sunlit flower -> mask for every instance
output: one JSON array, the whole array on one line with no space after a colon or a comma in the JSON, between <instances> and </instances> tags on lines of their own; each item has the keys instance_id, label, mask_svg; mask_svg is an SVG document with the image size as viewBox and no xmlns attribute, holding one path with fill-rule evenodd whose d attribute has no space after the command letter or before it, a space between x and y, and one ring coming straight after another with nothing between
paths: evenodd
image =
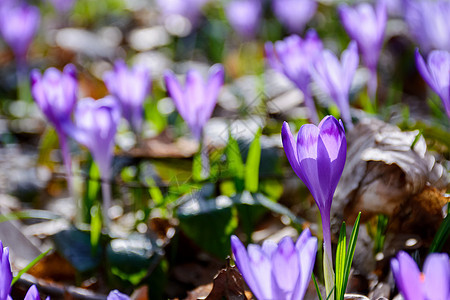
<instances>
[{"instance_id":1,"label":"sunlit flower","mask_svg":"<svg viewBox=\"0 0 450 300\"><path fill-rule=\"evenodd\" d=\"M330 283L334 282L333 276L331 240L330 217L331 204L335 190L342 174L346 159L346 150L347 148L344 128L341 121L336 120L333 116L327 116L320 123L318 127L311 124L306 124L301 127L297 136L296 142L288 125L285 121L282 128L282 140L284 149L289 162L294 171L307 187L311 193L319 209L321 215L322 223L324 246L324 260L327 291L331 291Z\"/></svg>"},{"instance_id":2,"label":"sunlit flower","mask_svg":"<svg viewBox=\"0 0 450 300\"><path fill-rule=\"evenodd\" d=\"M16 57L17 61L23 64L26 59L26 54L34 36L38 30L40 21L40 13L37 7L22 3L21 5L15 4L0 5L0 32L6 42L12 49Z\"/></svg>"},{"instance_id":3,"label":"sunlit flower","mask_svg":"<svg viewBox=\"0 0 450 300\"><path fill-rule=\"evenodd\" d=\"M231 245L236 264L238 268L254 296L258 299L297 300L303 299L305 293L309 283L315 260L317 248L317 239L311 236L309 229L305 229L300 236L295 244L290 237L285 237L277 244L271 241L264 241L263 245L250 244L246 250L240 239L233 235L231 238Z\"/></svg>"},{"instance_id":4,"label":"sunlit flower","mask_svg":"<svg viewBox=\"0 0 450 300\"><path fill-rule=\"evenodd\" d=\"M448 117L450 118L450 53L446 51L442 51L436 50L431 52L428 56L427 62L426 64L424 60L417 49L415 55L416 61L416 65L420 74L428 84L438 95L441 99L445 110Z\"/></svg>"},{"instance_id":5,"label":"sunlit flower","mask_svg":"<svg viewBox=\"0 0 450 300\"><path fill-rule=\"evenodd\" d=\"M301 33L303 30L306 24L314 15L317 9L317 2L314 0L274 0L272 3L272 7L275 15L280 22L292 33Z\"/></svg>"},{"instance_id":6,"label":"sunlit flower","mask_svg":"<svg viewBox=\"0 0 450 300\"><path fill-rule=\"evenodd\" d=\"M448 254L442 253L435 253L429 254L424 264L423 273L421 273L416 263L406 252L400 251L396 258L391 258L391 267L397 287L405 300L446 300L450 299L450 263Z\"/></svg>"},{"instance_id":7,"label":"sunlit flower","mask_svg":"<svg viewBox=\"0 0 450 300\"><path fill-rule=\"evenodd\" d=\"M281 41L278 41L274 44L268 41L265 45L265 51L269 65L274 69L282 73L289 79L302 91L305 100L305 104L309 111L309 116L312 122L318 123L318 118L317 113L310 89L311 76L310 71L312 65L318 58L323 47L322 43L317 34L314 30L309 30L304 39L296 35L292 35Z\"/></svg>"},{"instance_id":8,"label":"sunlit flower","mask_svg":"<svg viewBox=\"0 0 450 300\"><path fill-rule=\"evenodd\" d=\"M0 240L0 300L6 300L10 298L9 295L11 288L12 275L10 263L9 258L9 250L7 247L3 248L3 244Z\"/></svg>"},{"instance_id":9,"label":"sunlit flower","mask_svg":"<svg viewBox=\"0 0 450 300\"><path fill-rule=\"evenodd\" d=\"M387 12L385 0L379 0L374 8L369 3L361 3L352 8L343 3L339 7L339 12L342 23L344 27L351 39L356 41L362 56L362 60L365 66L370 70L371 74L368 85L369 95L374 98L377 86L377 66L379 57L383 43L385 30L387 21Z\"/></svg>"},{"instance_id":10,"label":"sunlit flower","mask_svg":"<svg viewBox=\"0 0 450 300\"><path fill-rule=\"evenodd\" d=\"M405 19L409 27L411 33L418 43L422 51L426 53L430 52L432 50L443 50L450 51L450 28L449 24L450 8L450 1L442 0L433 1L425 0L405 0Z\"/></svg>"},{"instance_id":11,"label":"sunlit flower","mask_svg":"<svg viewBox=\"0 0 450 300\"><path fill-rule=\"evenodd\" d=\"M222 65L216 64L210 68L208 80L205 81L199 72L195 70L188 71L184 87L183 88L173 72L169 70L165 72L164 77L167 90L169 95L173 100L178 111L189 127L194 137L200 142L205 123L210 119L217 101L217 97L224 80L224 70Z\"/></svg>"},{"instance_id":12,"label":"sunlit flower","mask_svg":"<svg viewBox=\"0 0 450 300\"><path fill-rule=\"evenodd\" d=\"M226 14L230 24L234 30L244 37L251 38L255 36L259 28L260 21L262 9L260 0L234 0L228 4L226 8Z\"/></svg>"},{"instance_id":13,"label":"sunlit flower","mask_svg":"<svg viewBox=\"0 0 450 300\"><path fill-rule=\"evenodd\" d=\"M341 61L328 49L322 51L320 59L316 60L312 73L313 78L324 92L325 91L332 100L336 103L345 122L348 128L352 128L352 122L350 113L349 98L349 92L353 79L356 70L359 62L359 58L356 44L353 40L345 51L344 50L341 56Z\"/></svg>"},{"instance_id":14,"label":"sunlit flower","mask_svg":"<svg viewBox=\"0 0 450 300\"><path fill-rule=\"evenodd\" d=\"M114 70L105 73L104 77L104 81L109 91L120 103L123 115L128 121L131 126L136 133L140 132L142 127L143 113L143 107L144 101L150 92L151 86L150 73L148 69L142 66L136 66L130 70L123 60L115 61Z\"/></svg>"},{"instance_id":15,"label":"sunlit flower","mask_svg":"<svg viewBox=\"0 0 450 300\"><path fill-rule=\"evenodd\" d=\"M70 64L65 67L63 73L54 68L50 68L45 71L43 75L37 70L33 70L30 75L31 83L31 93L36 103L48 120L54 127L58 136L61 149L67 174L70 179L71 171L71 163L66 134L63 129L67 123L71 123L71 117L77 98L77 93L78 85L76 77L76 71L74 66ZM69 185L71 184L69 178Z\"/></svg>"},{"instance_id":16,"label":"sunlit flower","mask_svg":"<svg viewBox=\"0 0 450 300\"><path fill-rule=\"evenodd\" d=\"M107 297L107 300L128 300L131 298L127 295L122 293L117 290L112 290Z\"/></svg>"}]
</instances>

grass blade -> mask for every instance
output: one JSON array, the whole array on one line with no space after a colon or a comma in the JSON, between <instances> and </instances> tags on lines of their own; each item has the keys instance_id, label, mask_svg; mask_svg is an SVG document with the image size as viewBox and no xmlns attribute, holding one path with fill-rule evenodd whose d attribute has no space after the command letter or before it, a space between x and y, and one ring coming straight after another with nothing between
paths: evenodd
<instances>
[{"instance_id":1,"label":"grass blade","mask_svg":"<svg viewBox=\"0 0 450 300\"><path fill-rule=\"evenodd\" d=\"M449 238L450 234L450 214L447 214L446 218L444 220L441 224L433 240L429 250L429 253L438 252L440 252L446 241Z\"/></svg>"},{"instance_id":2,"label":"grass blade","mask_svg":"<svg viewBox=\"0 0 450 300\"><path fill-rule=\"evenodd\" d=\"M348 281L350 271L353 259L356 246L357 236L358 238L360 219L361 213L360 211L356 219L349 242L347 254L345 262L344 279L344 283L343 287L342 298L343 298Z\"/></svg>"},{"instance_id":3,"label":"grass blade","mask_svg":"<svg viewBox=\"0 0 450 300\"><path fill-rule=\"evenodd\" d=\"M322 296L319 289L317 282L315 278L314 273L311 274L316 290L317 294L319 298L319 300L323 300Z\"/></svg>"},{"instance_id":4,"label":"grass blade","mask_svg":"<svg viewBox=\"0 0 450 300\"><path fill-rule=\"evenodd\" d=\"M343 286L344 280L344 276L346 261L346 229L345 222L343 222L340 231L337 248L336 253L336 268L335 281L336 293L335 299L340 300L343 298L343 289L345 292L345 286Z\"/></svg>"},{"instance_id":5,"label":"grass blade","mask_svg":"<svg viewBox=\"0 0 450 300\"><path fill-rule=\"evenodd\" d=\"M13 286L21 276L29 270L38 262L52 250L52 248L49 248L48 250L38 256L32 261L14 277L11 283L11 286Z\"/></svg>"}]
</instances>

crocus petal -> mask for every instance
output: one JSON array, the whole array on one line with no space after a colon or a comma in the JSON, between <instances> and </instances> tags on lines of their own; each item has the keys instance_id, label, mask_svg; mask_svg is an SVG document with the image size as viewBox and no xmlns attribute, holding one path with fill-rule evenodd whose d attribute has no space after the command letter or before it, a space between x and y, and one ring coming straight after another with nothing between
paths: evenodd
<instances>
[{"instance_id":1,"label":"crocus petal","mask_svg":"<svg viewBox=\"0 0 450 300\"><path fill-rule=\"evenodd\" d=\"M32 285L27 292L27 293L24 298L24 300L40 300L40 296L37 287L34 285Z\"/></svg>"},{"instance_id":2,"label":"crocus petal","mask_svg":"<svg viewBox=\"0 0 450 300\"><path fill-rule=\"evenodd\" d=\"M9 248L5 247L4 249L1 240L0 243L0 272L2 279L1 277L0 284L0 299L7 299L11 289L12 274L11 269L9 258Z\"/></svg>"},{"instance_id":3,"label":"crocus petal","mask_svg":"<svg viewBox=\"0 0 450 300\"><path fill-rule=\"evenodd\" d=\"M295 247L298 249L298 253L300 267L300 271L299 278L294 289L291 300L302 300L306 292L311 276L315 262L315 259L317 251L317 238L313 237L309 237L309 238L302 242L301 243L297 242Z\"/></svg>"},{"instance_id":4,"label":"crocus petal","mask_svg":"<svg viewBox=\"0 0 450 300\"><path fill-rule=\"evenodd\" d=\"M297 155L297 144L290 130L289 126L287 122L283 122L282 129L281 133L283 146L288 160L292 168L298 177L299 177L303 180L304 178L302 172L300 172L300 167Z\"/></svg>"},{"instance_id":5,"label":"crocus petal","mask_svg":"<svg viewBox=\"0 0 450 300\"><path fill-rule=\"evenodd\" d=\"M275 15L282 24L287 27L289 31L296 33L300 33L304 28L305 24L313 17L316 11L317 7L317 2L313 0L274 0L272 3L272 7Z\"/></svg>"},{"instance_id":6,"label":"crocus petal","mask_svg":"<svg viewBox=\"0 0 450 300\"><path fill-rule=\"evenodd\" d=\"M446 300L450 299L450 265L449 256L444 253L439 254L433 253L428 256L426 260L424 265L425 285L425 293L427 299L440 300Z\"/></svg>"},{"instance_id":7,"label":"crocus petal","mask_svg":"<svg viewBox=\"0 0 450 300\"><path fill-rule=\"evenodd\" d=\"M402 251L400 251L397 256L398 257L391 260L391 266L394 278L401 293L406 300L425 300L423 293L423 285L420 279L420 272L418 267L413 259L409 255Z\"/></svg>"},{"instance_id":8,"label":"crocus petal","mask_svg":"<svg viewBox=\"0 0 450 300\"><path fill-rule=\"evenodd\" d=\"M260 297L256 296L261 299L273 299L274 297L272 289L272 265L270 260L261 249L258 245L250 244L247 249L248 249L248 255L252 272L255 279L258 282L260 291L262 293Z\"/></svg>"},{"instance_id":9,"label":"crocus petal","mask_svg":"<svg viewBox=\"0 0 450 300\"><path fill-rule=\"evenodd\" d=\"M131 298L127 295L122 293L117 290L113 290L108 294L107 299L108 300L128 300Z\"/></svg>"},{"instance_id":10,"label":"crocus petal","mask_svg":"<svg viewBox=\"0 0 450 300\"><path fill-rule=\"evenodd\" d=\"M201 123L204 124L210 119L217 101L218 94L224 82L224 69L221 64L217 64L211 67L206 89L206 100L204 104L204 109L200 110L201 114Z\"/></svg>"},{"instance_id":11,"label":"crocus petal","mask_svg":"<svg viewBox=\"0 0 450 300\"><path fill-rule=\"evenodd\" d=\"M277 284L283 292L284 291L288 296L292 292L298 280L300 269L292 266L297 266L299 263L299 258L294 243L290 237L285 237L279 242L277 250L273 254L272 260L273 272Z\"/></svg>"},{"instance_id":12,"label":"crocus petal","mask_svg":"<svg viewBox=\"0 0 450 300\"><path fill-rule=\"evenodd\" d=\"M164 74L164 78L167 89L167 92L174 102L177 109L179 113L183 118L187 122L189 122L189 115L187 114L187 110L186 106L188 105L187 101L184 100L183 92L184 92L178 80L173 72L169 70L167 70Z\"/></svg>"}]
</instances>

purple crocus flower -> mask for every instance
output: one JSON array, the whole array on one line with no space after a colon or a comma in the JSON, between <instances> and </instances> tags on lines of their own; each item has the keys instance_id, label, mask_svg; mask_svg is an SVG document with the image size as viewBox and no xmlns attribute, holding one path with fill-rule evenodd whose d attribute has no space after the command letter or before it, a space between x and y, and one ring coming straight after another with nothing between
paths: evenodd
<instances>
[{"instance_id":1,"label":"purple crocus flower","mask_svg":"<svg viewBox=\"0 0 450 300\"><path fill-rule=\"evenodd\" d=\"M303 30L306 24L314 15L317 9L317 2L314 0L274 0L272 3L272 7L275 15L280 22L291 32L296 33L301 33Z\"/></svg>"},{"instance_id":2,"label":"purple crocus flower","mask_svg":"<svg viewBox=\"0 0 450 300\"><path fill-rule=\"evenodd\" d=\"M379 0L377 3L375 8L367 3L361 3L354 7L350 7L345 4L339 5L339 13L342 24L352 40L355 40L361 53L363 62L368 69L370 70L371 74L368 85L368 90L369 94L372 98L375 97L377 86L377 66L379 57L383 43L384 36L387 20L387 12L386 5L384 0Z\"/></svg>"},{"instance_id":3,"label":"purple crocus flower","mask_svg":"<svg viewBox=\"0 0 450 300\"><path fill-rule=\"evenodd\" d=\"M431 52L427 58L427 65L417 49L415 54L416 62L417 67L419 72L430 87L438 94L442 101L446 112L448 117L450 118L450 53L446 51L442 51L436 50Z\"/></svg>"},{"instance_id":4,"label":"purple crocus flower","mask_svg":"<svg viewBox=\"0 0 450 300\"><path fill-rule=\"evenodd\" d=\"M10 263L9 258L9 250L7 247L3 248L3 244L0 240L0 300L5 300L10 299L9 295L11 288L12 275Z\"/></svg>"},{"instance_id":5,"label":"purple crocus flower","mask_svg":"<svg viewBox=\"0 0 450 300\"><path fill-rule=\"evenodd\" d=\"M104 81L109 91L115 98L119 100L124 118L128 121L131 126L136 133L140 132L142 127L143 113L143 105L144 101L150 92L151 86L150 73L147 68L140 66L136 66L130 70L123 60L119 60L115 62L114 69L108 72L104 76Z\"/></svg>"},{"instance_id":6,"label":"purple crocus flower","mask_svg":"<svg viewBox=\"0 0 450 300\"><path fill-rule=\"evenodd\" d=\"M396 258L391 258L391 267L397 287L405 300L446 300L450 299L450 263L448 254L444 253L433 253L428 255L424 265L423 273L421 273L416 263L406 252L400 251Z\"/></svg>"},{"instance_id":7,"label":"purple crocus flower","mask_svg":"<svg viewBox=\"0 0 450 300\"><path fill-rule=\"evenodd\" d=\"M331 205L334 193L341 176L345 164L347 147L344 129L342 122L337 120L332 116L327 116L320 123L318 127L312 124L306 124L301 127L297 136L296 142L288 125L285 121L282 128L282 140L284 149L289 162L294 171L307 187L311 193L320 211L322 222L324 246L324 271L327 294L331 292L334 281L334 276L332 258L330 224L330 215Z\"/></svg>"},{"instance_id":8,"label":"purple crocus flower","mask_svg":"<svg viewBox=\"0 0 450 300\"><path fill-rule=\"evenodd\" d=\"M231 245L236 264L238 268L254 296L258 299L297 300L303 299L305 293L310 279L314 264L317 248L317 239L311 236L309 229L305 229L300 236L295 244L290 237L286 237L281 240L278 245L271 241L265 241L261 247L255 244L249 244L247 251L239 238L233 235L231 238Z\"/></svg>"},{"instance_id":9,"label":"purple crocus flower","mask_svg":"<svg viewBox=\"0 0 450 300\"><path fill-rule=\"evenodd\" d=\"M70 154L66 134L64 131L65 124L71 123L71 115L77 99L77 90L78 86L75 67L71 64L65 67L63 73L54 68L50 68L45 71L43 75L37 70L32 70L30 77L31 79L31 93L37 104L48 120L54 127L58 136L65 166L68 178L69 189L71 189L71 165Z\"/></svg>"},{"instance_id":10,"label":"purple crocus flower","mask_svg":"<svg viewBox=\"0 0 450 300\"><path fill-rule=\"evenodd\" d=\"M38 290L36 286L34 285L32 285L28 290L26 296L25 294L24 300L41 300L41 298ZM46 300L50 300L50 297L47 297Z\"/></svg>"},{"instance_id":11,"label":"purple crocus flower","mask_svg":"<svg viewBox=\"0 0 450 300\"><path fill-rule=\"evenodd\" d=\"M237 32L242 36L248 38L254 37L257 33L259 28L260 22L261 17L262 7L260 0L234 0L227 5L226 10L226 14L230 24L236 32Z\"/></svg>"},{"instance_id":12,"label":"purple crocus flower","mask_svg":"<svg viewBox=\"0 0 450 300\"><path fill-rule=\"evenodd\" d=\"M109 219L106 217L110 204L111 200L109 180L111 179L111 165L113 156L114 140L121 115L120 107L116 100L112 96L108 96L97 101L91 98L86 98L79 101L75 110L75 126L67 126L65 130L76 140L87 147L90 151L94 160L97 164L99 168L102 181L103 205L104 220L108 226Z\"/></svg>"},{"instance_id":13,"label":"purple crocus flower","mask_svg":"<svg viewBox=\"0 0 450 300\"><path fill-rule=\"evenodd\" d=\"M446 0L428 1L430 0L405 0L405 18L411 33L414 37L423 51L427 53L433 50L443 50L450 51L450 28L448 19L450 15L450 1Z\"/></svg>"},{"instance_id":14,"label":"purple crocus flower","mask_svg":"<svg viewBox=\"0 0 450 300\"><path fill-rule=\"evenodd\" d=\"M7 44L10 46L14 53L19 64L25 64L27 51L39 27L40 19L40 13L37 7L22 3L21 5L13 4L7 4L0 6L0 32Z\"/></svg>"},{"instance_id":15,"label":"purple crocus flower","mask_svg":"<svg viewBox=\"0 0 450 300\"><path fill-rule=\"evenodd\" d=\"M353 79L356 70L359 62L359 58L356 44L353 40L345 51L344 50L341 56L341 62L328 48L322 51L320 59L316 60L312 72L312 76L315 81L328 95L337 105L340 111L341 115L349 129L353 127L350 113L349 98L349 92Z\"/></svg>"},{"instance_id":16,"label":"purple crocus flower","mask_svg":"<svg viewBox=\"0 0 450 300\"><path fill-rule=\"evenodd\" d=\"M70 11L72 8L76 0L48 0L58 12L62 13L66 13Z\"/></svg>"},{"instance_id":17,"label":"purple crocus flower","mask_svg":"<svg viewBox=\"0 0 450 300\"><path fill-rule=\"evenodd\" d=\"M203 128L206 123L210 118L215 107L219 91L224 81L224 70L222 65L216 64L210 68L208 80L205 82L199 72L193 69L187 72L185 85L183 88L172 71L166 71L164 75L165 84L169 95L173 100L178 111L189 127L193 136L199 141L201 140Z\"/></svg>"},{"instance_id":18,"label":"purple crocus flower","mask_svg":"<svg viewBox=\"0 0 450 300\"><path fill-rule=\"evenodd\" d=\"M128 300L131 298L127 295L122 293L117 290L112 290L107 297L107 300Z\"/></svg>"},{"instance_id":19,"label":"purple crocus flower","mask_svg":"<svg viewBox=\"0 0 450 300\"><path fill-rule=\"evenodd\" d=\"M313 63L317 60L322 49L322 43L317 34L314 30L309 30L304 39L296 35L292 35L286 38L282 41L278 41L274 44L268 41L265 45L265 51L269 65L274 69L282 73L296 85L303 93L306 105L309 111L309 116L311 121L316 124L318 121L317 113L309 85L311 81L310 69Z\"/></svg>"}]
</instances>

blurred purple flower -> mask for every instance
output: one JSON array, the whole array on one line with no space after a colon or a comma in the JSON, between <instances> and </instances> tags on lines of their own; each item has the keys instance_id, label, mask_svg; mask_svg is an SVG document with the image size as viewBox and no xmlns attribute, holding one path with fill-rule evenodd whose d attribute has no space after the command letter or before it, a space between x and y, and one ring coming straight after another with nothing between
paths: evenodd
<instances>
[{"instance_id":1,"label":"blurred purple flower","mask_svg":"<svg viewBox=\"0 0 450 300\"><path fill-rule=\"evenodd\" d=\"M38 290L36 286L33 284L28 290L26 296L25 294L24 300L41 300L41 298ZM49 300L50 298L51 297L47 297L46 300Z\"/></svg>"},{"instance_id":2,"label":"blurred purple flower","mask_svg":"<svg viewBox=\"0 0 450 300\"><path fill-rule=\"evenodd\" d=\"M438 95L441 99L443 103L447 115L450 119L450 53L446 51L434 50L428 56L427 65L417 49L415 54L416 62L417 67L419 72L427 83Z\"/></svg>"},{"instance_id":3,"label":"blurred purple flower","mask_svg":"<svg viewBox=\"0 0 450 300\"><path fill-rule=\"evenodd\" d=\"M346 50L344 50L341 56L341 61L328 49L322 51L320 59L316 60L312 72L312 76L315 81L320 87L337 105L340 111L341 115L349 130L353 127L350 113L349 98L349 92L355 72L358 66L359 60L358 52L356 43L352 41Z\"/></svg>"},{"instance_id":4,"label":"blurred purple flower","mask_svg":"<svg viewBox=\"0 0 450 300\"><path fill-rule=\"evenodd\" d=\"M217 97L224 80L224 70L222 65L216 64L210 68L208 80L205 82L199 72L195 70L188 71L184 87L182 87L172 71L168 70L164 75L165 84L169 95L173 100L178 111L189 127L194 138L200 141L202 136L203 127L210 118L212 114L217 101Z\"/></svg>"},{"instance_id":5,"label":"blurred purple flower","mask_svg":"<svg viewBox=\"0 0 450 300\"><path fill-rule=\"evenodd\" d=\"M262 10L262 6L260 0L234 0L228 4L226 8L226 14L229 22L233 29L237 32L242 36L248 38L254 37L257 33L259 28Z\"/></svg>"},{"instance_id":6,"label":"blurred purple flower","mask_svg":"<svg viewBox=\"0 0 450 300\"><path fill-rule=\"evenodd\" d=\"M142 127L143 113L143 104L151 89L150 71L146 68L141 66L136 66L130 70L123 60L115 61L114 70L105 73L104 77L104 81L109 91L120 103L123 115L128 121L131 126L136 133L140 132Z\"/></svg>"},{"instance_id":7,"label":"blurred purple flower","mask_svg":"<svg viewBox=\"0 0 450 300\"><path fill-rule=\"evenodd\" d=\"M24 64L26 59L26 54L34 36L39 28L40 18L40 13L37 7L22 3L21 5L13 4L0 5L0 32L6 42L11 48L15 55L17 60L20 64Z\"/></svg>"},{"instance_id":8,"label":"blurred purple flower","mask_svg":"<svg viewBox=\"0 0 450 300\"><path fill-rule=\"evenodd\" d=\"M339 14L343 25L352 40L355 40L361 53L364 65L370 70L371 74L368 85L368 90L370 97L374 98L376 94L377 84L377 66L379 57L383 43L384 36L387 20L387 12L385 0L378 0L375 8L367 3L361 3L354 7L350 7L346 4L341 4L339 7Z\"/></svg>"},{"instance_id":9,"label":"blurred purple flower","mask_svg":"<svg viewBox=\"0 0 450 300\"><path fill-rule=\"evenodd\" d=\"M172 16L177 16L175 15L181 16L185 18L190 21L191 25L196 26L202 14L201 10L204 5L211 0L156 0L156 3L163 14L166 18Z\"/></svg>"},{"instance_id":10,"label":"blurred purple flower","mask_svg":"<svg viewBox=\"0 0 450 300\"><path fill-rule=\"evenodd\" d=\"M247 251L239 238L233 235L231 238L231 245L237 267L254 295L258 299L297 300L303 299L305 293L309 282L315 261L317 249L317 239L311 236L309 229L305 229L300 236L295 244L290 237L286 237L281 240L278 245L271 241L264 241L263 245L249 244Z\"/></svg>"},{"instance_id":11,"label":"blurred purple flower","mask_svg":"<svg viewBox=\"0 0 450 300\"><path fill-rule=\"evenodd\" d=\"M9 258L9 250L7 247L3 248L3 244L0 240L0 300L3 300L10 299L9 295L11 288L12 275L10 263Z\"/></svg>"},{"instance_id":12,"label":"blurred purple flower","mask_svg":"<svg viewBox=\"0 0 450 300\"><path fill-rule=\"evenodd\" d=\"M346 159L346 152L347 148L344 128L341 121L336 120L333 116L326 116L320 123L318 127L312 124L306 124L301 127L297 135L297 140L296 142L290 130L289 126L285 121L282 127L282 140L284 149L289 162L294 171L307 187L313 196L321 214L322 222L325 254L332 263L330 223L330 212L333 195L342 174Z\"/></svg>"},{"instance_id":13,"label":"blurred purple flower","mask_svg":"<svg viewBox=\"0 0 450 300\"><path fill-rule=\"evenodd\" d=\"M64 129L67 123L71 123L71 117L77 98L77 90L78 86L75 67L71 64L65 66L63 73L54 68L48 68L43 75L37 70L32 70L30 75L31 83L31 93L35 101L48 120L54 127L58 136L59 141L68 178L69 189L71 189L71 163L69 149L66 136Z\"/></svg>"},{"instance_id":14,"label":"blurred purple flower","mask_svg":"<svg viewBox=\"0 0 450 300\"><path fill-rule=\"evenodd\" d=\"M450 10L450 1L446 0L428 1L430 0L405 0L405 18L411 33L418 43L421 49L422 50L427 53L433 50L443 50L450 51L450 26L449 22Z\"/></svg>"},{"instance_id":15,"label":"blurred purple flower","mask_svg":"<svg viewBox=\"0 0 450 300\"><path fill-rule=\"evenodd\" d=\"M400 251L396 258L391 258L391 267L397 287L405 300L446 300L450 299L450 263L448 254L444 253L432 253L428 255L424 265L423 273L421 273L416 263L406 252Z\"/></svg>"},{"instance_id":16,"label":"blurred purple flower","mask_svg":"<svg viewBox=\"0 0 450 300\"><path fill-rule=\"evenodd\" d=\"M309 116L312 122L316 124L318 123L317 113L309 85L311 81L311 77L310 70L313 63L318 59L319 55L323 48L322 43L317 34L314 30L309 30L304 39L296 35L292 35L281 41L278 41L274 44L268 41L265 45L265 51L269 65L274 69L282 73L296 85L303 93L306 105L309 111Z\"/></svg>"},{"instance_id":17,"label":"blurred purple flower","mask_svg":"<svg viewBox=\"0 0 450 300\"><path fill-rule=\"evenodd\" d=\"M301 33L303 30L307 22L312 19L317 9L317 2L314 0L274 0L272 3L272 7L275 15L280 22L291 32L296 33Z\"/></svg>"},{"instance_id":18,"label":"blurred purple flower","mask_svg":"<svg viewBox=\"0 0 450 300\"><path fill-rule=\"evenodd\" d=\"M127 295L122 293L117 290L112 290L107 297L107 300L128 300L131 298Z\"/></svg>"},{"instance_id":19,"label":"blurred purple flower","mask_svg":"<svg viewBox=\"0 0 450 300\"><path fill-rule=\"evenodd\" d=\"M56 10L61 13L65 13L69 12L72 8L76 0L46 0L51 3Z\"/></svg>"}]
</instances>

